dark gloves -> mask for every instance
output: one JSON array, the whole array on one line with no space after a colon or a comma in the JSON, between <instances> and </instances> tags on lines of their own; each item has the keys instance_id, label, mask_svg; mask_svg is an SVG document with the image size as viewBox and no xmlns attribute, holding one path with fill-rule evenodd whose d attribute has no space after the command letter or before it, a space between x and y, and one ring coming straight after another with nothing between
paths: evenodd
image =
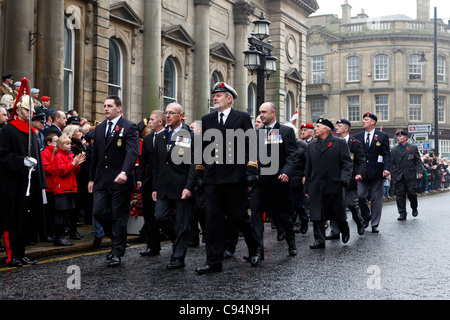
<instances>
[{"instance_id":1,"label":"dark gloves","mask_svg":"<svg viewBox=\"0 0 450 320\"><path fill-rule=\"evenodd\" d=\"M248 165L246 171L246 178L248 186L251 187L259 180L258 173L258 169L254 166L252 166Z\"/></svg>"}]
</instances>

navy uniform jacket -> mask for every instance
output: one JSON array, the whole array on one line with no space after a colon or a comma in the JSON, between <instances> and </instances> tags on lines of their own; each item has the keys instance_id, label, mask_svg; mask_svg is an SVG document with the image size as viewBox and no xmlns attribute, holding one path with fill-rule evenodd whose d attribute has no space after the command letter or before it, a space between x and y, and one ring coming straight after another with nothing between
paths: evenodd
<instances>
[{"instance_id":1,"label":"navy uniform jacket","mask_svg":"<svg viewBox=\"0 0 450 320\"><path fill-rule=\"evenodd\" d=\"M259 141L263 137L267 137L265 132L266 128L264 127L257 130L258 144L258 160L260 171L259 181L253 187L256 197L256 201L262 203L262 209L273 212L280 211L289 213L293 211L293 199L292 195L291 182L298 160L298 148L296 142L295 134L292 128L279 124L277 121L270 134L275 138L271 140L272 143L265 144L264 141ZM273 175L267 175L260 172L270 166L270 163L264 163L261 159L262 153L266 153L273 164L275 156L278 167ZM282 182L277 178L281 174L286 174L289 178L289 182ZM273 152L278 146L278 152Z\"/></svg>"},{"instance_id":2,"label":"navy uniform jacket","mask_svg":"<svg viewBox=\"0 0 450 320\"><path fill-rule=\"evenodd\" d=\"M112 130L112 134L106 143L105 136L107 121L103 122L96 127L94 141L91 158L91 165L90 169L89 180L94 182L93 190L100 190L104 188L109 188L112 190L131 190L135 187L134 170L137 159L140 151L139 134L136 124L126 119L121 116L116 125ZM127 173L128 178L125 184L119 184L114 182L115 179L122 171Z\"/></svg>"},{"instance_id":3,"label":"navy uniform jacket","mask_svg":"<svg viewBox=\"0 0 450 320\"><path fill-rule=\"evenodd\" d=\"M157 191L157 199L163 199L166 197L170 200L180 200L184 188L194 192L194 181L195 165L192 160L194 156L193 139L193 132L183 123L182 129L172 136L172 144L167 144L168 134L168 130L162 132L157 135L155 143L155 155L153 173L153 191ZM175 143L177 135L191 140L190 142L182 141L183 145ZM182 156L186 156L184 163L176 163L177 160L181 160ZM184 134L180 135L182 131Z\"/></svg>"},{"instance_id":4,"label":"navy uniform jacket","mask_svg":"<svg viewBox=\"0 0 450 320\"><path fill-rule=\"evenodd\" d=\"M253 127L251 119L249 114L244 112L238 111L232 108L225 123L224 130L229 129L237 130L241 129L251 135L252 143L246 143L244 148L236 143L234 145L227 145L226 138L226 131L223 131L223 139L222 148L224 161L221 165L214 162L210 164L203 163L205 170L203 180L205 184L219 184L242 183L246 183L247 164L249 160L256 161L256 133ZM219 113L215 112L202 117L202 126L203 140L205 140L205 133L210 129L219 129L218 114ZM238 163L238 158L242 151L245 153L243 163ZM215 144L215 142L203 141L203 150L211 144ZM232 147L233 158L229 157L229 147ZM254 154L255 159L250 159L250 154ZM250 148L254 148L254 152L250 152ZM220 147L219 142L217 146Z\"/></svg>"},{"instance_id":5,"label":"navy uniform jacket","mask_svg":"<svg viewBox=\"0 0 450 320\"><path fill-rule=\"evenodd\" d=\"M365 131L360 132L355 135L355 139L359 140L362 144L365 153L366 159L366 175L362 178L365 180L384 180L383 173L384 170L390 171L391 161L391 156L389 143L389 139L387 134L379 130L375 130L373 138L368 150L366 150L365 143Z\"/></svg>"},{"instance_id":6,"label":"navy uniform jacket","mask_svg":"<svg viewBox=\"0 0 450 320\"><path fill-rule=\"evenodd\" d=\"M353 137L349 137L348 144L352 160L353 160L353 170L351 179L348 188L350 190L357 190L357 184L355 178L356 175L360 175L364 178L366 171L366 163L365 154L361 142Z\"/></svg>"},{"instance_id":7,"label":"navy uniform jacket","mask_svg":"<svg viewBox=\"0 0 450 320\"><path fill-rule=\"evenodd\" d=\"M142 150L141 155L139 161L139 165L137 173L137 181L142 181L143 188L149 188L152 190L153 177L153 173L155 150L153 142L154 138L155 132L151 132L151 133L145 136L143 140L142 146Z\"/></svg>"},{"instance_id":8,"label":"navy uniform jacket","mask_svg":"<svg viewBox=\"0 0 450 320\"><path fill-rule=\"evenodd\" d=\"M392 170L391 174L394 181L399 181L403 178L407 181L416 181L417 177L417 174L423 174L423 165L417 147L406 142L405 147L405 152L403 156L401 153L401 145L397 144L391 151L392 161Z\"/></svg>"}]
</instances>

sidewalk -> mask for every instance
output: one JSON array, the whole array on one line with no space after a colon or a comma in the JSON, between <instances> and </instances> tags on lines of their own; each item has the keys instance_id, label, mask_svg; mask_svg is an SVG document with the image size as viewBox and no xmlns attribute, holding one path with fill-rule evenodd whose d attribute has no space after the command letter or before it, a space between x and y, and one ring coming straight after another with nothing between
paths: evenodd
<instances>
[{"instance_id":1,"label":"sidewalk","mask_svg":"<svg viewBox=\"0 0 450 320\"><path fill-rule=\"evenodd\" d=\"M80 240L74 240L66 236L66 239L74 243L72 246L54 246L53 242L38 242L37 244L25 247L25 255L30 258L37 259L53 256L67 254L81 252L86 252L90 250L97 250L103 248L111 247L111 239L108 237L104 237L99 247L94 247L93 240L94 242L94 230L92 225L83 225L78 228L78 232L84 237ZM141 237L138 235L132 235L128 234L128 243L137 243L141 241ZM0 252L0 266L5 265L6 263L6 252ZM0 241L4 244L4 238ZM84 223L83 219L79 221Z\"/></svg>"},{"instance_id":2,"label":"sidewalk","mask_svg":"<svg viewBox=\"0 0 450 320\"><path fill-rule=\"evenodd\" d=\"M78 228L78 232L84 237L80 240L73 240L66 237L69 241L74 242L74 245L66 247L56 246L52 243L44 242L39 242L35 245L27 246L25 251L27 257L36 259L65 254L81 252L88 252L86 251L102 248L106 248L111 246L111 242L110 238L105 237L99 247L95 248L93 243L94 239L94 230L92 225L84 225ZM449 192L450 189L444 189L437 192L418 194L418 198L441 194ZM137 243L142 242L140 235L130 234L128 236L128 243ZM5 252L0 252L0 266L5 265L6 263L6 256ZM384 200L384 204L388 204L395 203L395 197ZM419 203L419 211L420 209L420 201ZM84 222L82 218L80 222ZM134 219L131 216L130 219Z\"/></svg>"}]
</instances>

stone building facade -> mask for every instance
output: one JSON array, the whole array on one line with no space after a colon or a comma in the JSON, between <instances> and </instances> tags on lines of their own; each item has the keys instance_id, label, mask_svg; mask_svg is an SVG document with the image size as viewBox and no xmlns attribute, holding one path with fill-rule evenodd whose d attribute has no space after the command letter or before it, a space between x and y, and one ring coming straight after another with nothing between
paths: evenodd
<instances>
[{"instance_id":1,"label":"stone building facade","mask_svg":"<svg viewBox=\"0 0 450 320\"><path fill-rule=\"evenodd\" d=\"M275 48L273 55L277 57L277 72L266 81L266 100L272 101L278 106L280 121L288 120L298 107L305 111L306 91L303 81L306 77L306 51L307 17L319 8L316 0L134 0L127 1L101 0L0 0L0 70L2 74L13 72L16 81L24 77L29 79L32 87L39 88L41 96L46 95L51 97L51 107L65 110L76 109L81 116L93 120L103 121L103 103L108 94L115 93L122 97L125 117L137 122L154 110L163 109L168 102L176 101L185 106L186 121L198 119L209 111L211 103L210 87L216 81L224 81L231 84L239 93L235 107L255 115L256 105L256 74L252 75L244 66L244 51L248 50L248 39L253 29L253 21L257 20L262 12L270 22L271 43Z\"/></svg>"},{"instance_id":2,"label":"stone building facade","mask_svg":"<svg viewBox=\"0 0 450 320\"><path fill-rule=\"evenodd\" d=\"M430 19L430 0L417 0L417 19L400 14L371 18L364 11L352 17L349 1L345 0L342 6L342 18L332 15L313 16L308 19L307 60L307 108L306 120L313 121L322 115L334 120L345 118L351 120L354 133L361 130L363 113L370 112L378 114L378 126L388 133L394 143L395 133L400 130L408 130L408 125L421 124L431 124L434 131L434 18ZM439 101L439 148L441 155L450 155L450 111L449 107L450 91L450 35L443 28L448 24L438 19L438 48L437 52ZM432 149L434 147L434 132L429 137ZM429 62L420 63L423 55Z\"/></svg>"}]
</instances>

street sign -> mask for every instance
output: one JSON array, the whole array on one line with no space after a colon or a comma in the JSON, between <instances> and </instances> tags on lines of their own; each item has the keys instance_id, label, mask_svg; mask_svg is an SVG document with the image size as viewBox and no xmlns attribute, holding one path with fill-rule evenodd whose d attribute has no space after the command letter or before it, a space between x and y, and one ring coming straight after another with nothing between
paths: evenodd
<instances>
[{"instance_id":1,"label":"street sign","mask_svg":"<svg viewBox=\"0 0 450 320\"><path fill-rule=\"evenodd\" d=\"M411 140L415 143L421 143L428 142L429 140L429 134L427 133L413 133L411 136Z\"/></svg>"},{"instance_id":2,"label":"street sign","mask_svg":"<svg viewBox=\"0 0 450 320\"><path fill-rule=\"evenodd\" d=\"M417 146L420 151L429 150L430 150L431 146L430 143L421 143L417 145Z\"/></svg>"},{"instance_id":3,"label":"street sign","mask_svg":"<svg viewBox=\"0 0 450 320\"><path fill-rule=\"evenodd\" d=\"M417 125L408 125L408 131L409 133L422 132L420 133L427 132L431 132L431 128L432 128L431 124L419 124Z\"/></svg>"}]
</instances>

